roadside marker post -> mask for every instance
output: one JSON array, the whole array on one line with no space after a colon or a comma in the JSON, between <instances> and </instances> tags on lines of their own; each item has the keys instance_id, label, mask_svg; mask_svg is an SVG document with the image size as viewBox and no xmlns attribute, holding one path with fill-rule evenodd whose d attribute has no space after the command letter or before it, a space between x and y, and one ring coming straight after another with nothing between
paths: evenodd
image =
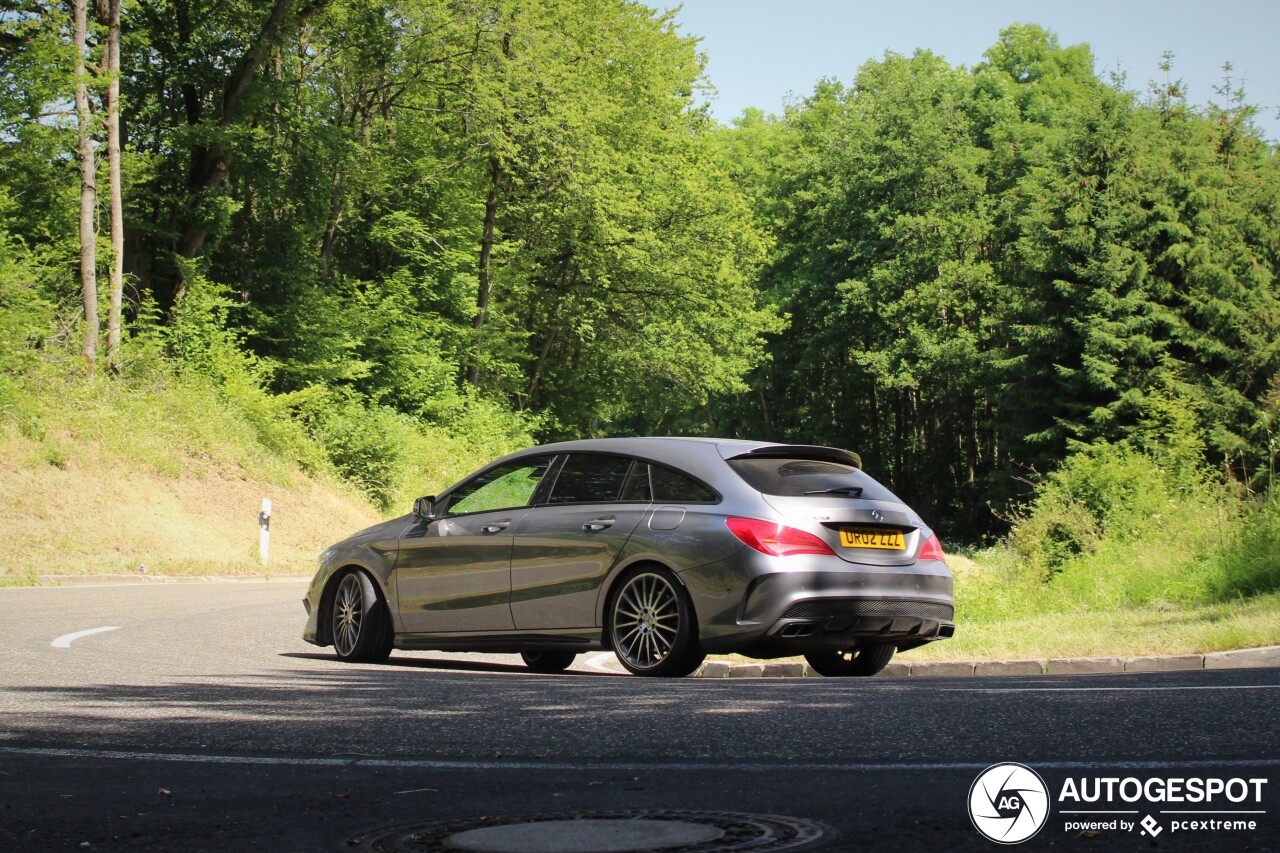
<instances>
[{"instance_id":1,"label":"roadside marker post","mask_svg":"<svg viewBox=\"0 0 1280 853\"><path fill-rule=\"evenodd\" d=\"M270 522L272 511L272 505L270 499L263 497L262 506L258 519L260 530L260 562L264 567L268 564L270 529Z\"/></svg>"}]
</instances>

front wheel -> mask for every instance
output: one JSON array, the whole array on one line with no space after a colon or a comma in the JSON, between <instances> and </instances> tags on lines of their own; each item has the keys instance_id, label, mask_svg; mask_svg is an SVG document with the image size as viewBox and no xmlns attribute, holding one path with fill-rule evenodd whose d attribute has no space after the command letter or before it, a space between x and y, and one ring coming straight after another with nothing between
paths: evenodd
<instances>
[{"instance_id":1,"label":"front wheel","mask_svg":"<svg viewBox=\"0 0 1280 853\"><path fill-rule=\"evenodd\" d=\"M807 653L805 657L811 669L825 677L872 676L883 670L894 654L896 648L890 644L873 644L856 649Z\"/></svg>"},{"instance_id":2,"label":"front wheel","mask_svg":"<svg viewBox=\"0 0 1280 853\"><path fill-rule=\"evenodd\" d=\"M624 575L619 582L608 609L607 634L611 646L622 665L634 675L681 677L694 671L706 656L697 642L696 618L683 588L665 569L641 568Z\"/></svg>"},{"instance_id":3,"label":"front wheel","mask_svg":"<svg viewBox=\"0 0 1280 853\"><path fill-rule=\"evenodd\" d=\"M344 575L339 582L332 606L332 635L334 648L339 658L349 662L381 662L387 659L392 648L393 632L386 606L372 579L362 571L354 570Z\"/></svg>"},{"instance_id":4,"label":"front wheel","mask_svg":"<svg viewBox=\"0 0 1280 853\"><path fill-rule=\"evenodd\" d=\"M576 657L576 653L568 651L540 651L536 652L522 652L521 657L528 668L534 672L543 673L556 673L564 671L572 664Z\"/></svg>"}]
</instances>

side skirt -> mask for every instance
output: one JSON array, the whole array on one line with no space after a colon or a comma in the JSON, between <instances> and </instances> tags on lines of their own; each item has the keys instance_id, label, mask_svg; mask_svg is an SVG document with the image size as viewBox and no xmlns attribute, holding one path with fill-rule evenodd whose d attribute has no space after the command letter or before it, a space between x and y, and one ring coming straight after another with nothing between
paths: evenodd
<instances>
[{"instance_id":1,"label":"side skirt","mask_svg":"<svg viewBox=\"0 0 1280 853\"><path fill-rule=\"evenodd\" d=\"M427 650L508 653L561 650L582 652L603 649L600 628L586 628L554 633L536 633L515 631L502 633L440 633L397 634L393 647L403 650Z\"/></svg>"}]
</instances>

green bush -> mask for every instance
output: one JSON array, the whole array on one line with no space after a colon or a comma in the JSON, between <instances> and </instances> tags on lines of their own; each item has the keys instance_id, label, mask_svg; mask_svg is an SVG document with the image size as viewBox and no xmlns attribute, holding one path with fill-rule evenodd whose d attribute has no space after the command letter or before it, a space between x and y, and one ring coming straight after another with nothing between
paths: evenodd
<instances>
[{"instance_id":1,"label":"green bush","mask_svg":"<svg viewBox=\"0 0 1280 853\"><path fill-rule=\"evenodd\" d=\"M1001 599L1014 611L1193 605L1280 589L1280 514L1274 501L1258 502L1235 484L1217 484L1205 471L1173 461L1167 454L1159 458L1119 445L1103 444L1080 449L1040 485L1035 500L1015 524L1003 547L993 550L992 564L1004 567L983 581L982 595Z\"/></svg>"},{"instance_id":2,"label":"green bush","mask_svg":"<svg viewBox=\"0 0 1280 853\"><path fill-rule=\"evenodd\" d=\"M384 511L391 510L404 490L404 481L411 476L412 460L421 449L424 439L410 418L385 407L368 406L356 399L345 399L338 394L317 392L307 398L300 412L333 468L341 476L353 484Z\"/></svg>"},{"instance_id":3,"label":"green bush","mask_svg":"<svg viewBox=\"0 0 1280 853\"><path fill-rule=\"evenodd\" d=\"M181 375L197 374L210 380L227 402L252 426L260 442L268 449L300 465L306 472L317 473L325 468L329 454L315 440L297 414L299 409L325 392L319 388L308 388L288 394L272 394L266 389L271 380L271 367L245 350L238 336L229 329L227 313L234 303L228 298L228 289L200 274L192 264L188 263L183 268L188 283L183 297L176 307L171 326L162 332ZM142 333L138 342L147 342L151 336Z\"/></svg>"},{"instance_id":4,"label":"green bush","mask_svg":"<svg viewBox=\"0 0 1280 853\"><path fill-rule=\"evenodd\" d=\"M366 397L348 387L314 384L283 395L266 391L272 380L271 366L247 353L227 322L227 313L233 306L226 289L188 266L186 292L167 333L169 348L181 374L207 376L230 405L254 428L261 444L311 471L332 469L385 511L408 506L415 496L442 489L486 461L532 443L536 420L451 386L441 391L434 363L404 362L397 384L416 388L431 403L417 406L431 417L430 424ZM420 373L422 381L416 386L405 377Z\"/></svg>"},{"instance_id":5,"label":"green bush","mask_svg":"<svg viewBox=\"0 0 1280 853\"><path fill-rule=\"evenodd\" d=\"M34 281L35 271L15 257L17 247L7 244L4 233L0 231L0 256L9 255L0 265L0 417L9 416L21 423L27 419L21 399L20 375L37 361L40 350L53 327L53 309L38 293Z\"/></svg>"},{"instance_id":6,"label":"green bush","mask_svg":"<svg viewBox=\"0 0 1280 853\"><path fill-rule=\"evenodd\" d=\"M1250 504L1240 516L1234 535L1225 545L1220 561L1221 570L1212 577L1212 587L1215 597L1222 599L1252 596L1280 590L1280 500L1274 495L1265 500Z\"/></svg>"},{"instance_id":7,"label":"green bush","mask_svg":"<svg viewBox=\"0 0 1280 853\"><path fill-rule=\"evenodd\" d=\"M1122 446L1105 444L1086 448L1070 456L1063 465L1044 480L1029 511L1016 522L1009 539L1014 548L1046 581L1071 561L1098 553L1101 547L1145 538L1155 528L1166 527L1170 514L1178 514L1191 494L1202 490L1202 482L1182 483L1153 458Z\"/></svg>"}]
</instances>

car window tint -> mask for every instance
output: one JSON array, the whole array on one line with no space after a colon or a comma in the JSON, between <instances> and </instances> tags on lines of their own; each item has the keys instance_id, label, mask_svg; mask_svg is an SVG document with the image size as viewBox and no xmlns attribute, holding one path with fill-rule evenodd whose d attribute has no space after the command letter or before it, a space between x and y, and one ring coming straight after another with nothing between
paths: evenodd
<instances>
[{"instance_id":1,"label":"car window tint","mask_svg":"<svg viewBox=\"0 0 1280 853\"><path fill-rule=\"evenodd\" d=\"M482 473L457 488L449 495L446 513L452 515L526 506L554 457L550 456L539 456L514 461Z\"/></svg>"},{"instance_id":2,"label":"car window tint","mask_svg":"<svg viewBox=\"0 0 1280 853\"><path fill-rule=\"evenodd\" d=\"M827 461L789 458L748 458L731 459L728 464L743 480L762 493L780 496L806 496L825 499L845 497L875 500L897 500L890 492L865 473L854 467Z\"/></svg>"},{"instance_id":3,"label":"car window tint","mask_svg":"<svg viewBox=\"0 0 1280 853\"><path fill-rule=\"evenodd\" d=\"M617 502L625 479L633 461L622 457L597 454L572 454L566 460L556 480L548 504Z\"/></svg>"},{"instance_id":4,"label":"car window tint","mask_svg":"<svg viewBox=\"0 0 1280 853\"><path fill-rule=\"evenodd\" d=\"M693 503L716 502L719 498L713 490L699 482L679 472L657 465L650 465L650 477L654 500L659 502L680 503Z\"/></svg>"}]
</instances>

